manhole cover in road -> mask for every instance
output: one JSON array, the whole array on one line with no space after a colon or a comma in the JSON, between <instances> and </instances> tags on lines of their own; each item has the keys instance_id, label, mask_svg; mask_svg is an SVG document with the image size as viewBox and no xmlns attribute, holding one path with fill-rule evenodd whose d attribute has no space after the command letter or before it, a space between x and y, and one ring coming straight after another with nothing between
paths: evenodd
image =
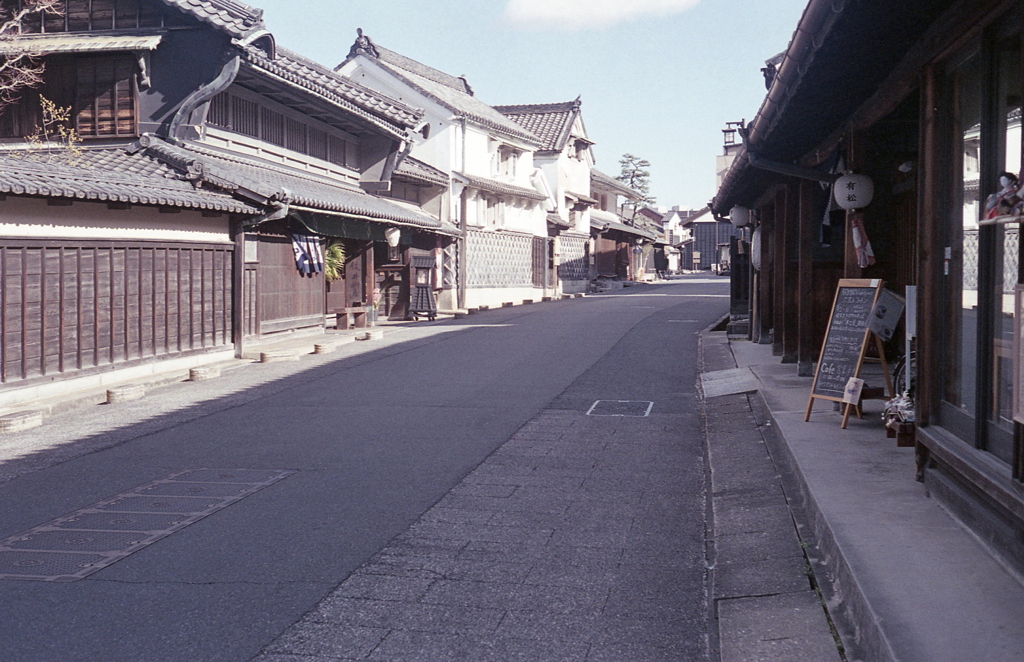
<instances>
[{"instance_id":1,"label":"manhole cover in road","mask_svg":"<svg viewBox=\"0 0 1024 662\"><path fill-rule=\"evenodd\" d=\"M655 403L647 401L603 400L596 400L587 412L588 416L647 417Z\"/></svg>"},{"instance_id":2,"label":"manhole cover in road","mask_svg":"<svg viewBox=\"0 0 1024 662\"><path fill-rule=\"evenodd\" d=\"M162 538L294 473L289 470L230 470L198 469L183 472L152 482L6 539L0 542L0 578L60 582L75 581L101 569Z\"/></svg>"}]
</instances>

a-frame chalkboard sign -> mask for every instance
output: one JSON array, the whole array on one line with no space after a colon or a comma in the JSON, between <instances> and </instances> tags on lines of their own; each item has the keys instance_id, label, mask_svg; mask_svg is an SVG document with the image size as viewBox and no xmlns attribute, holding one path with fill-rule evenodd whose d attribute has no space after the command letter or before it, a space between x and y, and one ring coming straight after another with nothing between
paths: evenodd
<instances>
[{"instance_id":1,"label":"a-frame chalkboard sign","mask_svg":"<svg viewBox=\"0 0 1024 662\"><path fill-rule=\"evenodd\" d=\"M883 287L881 279L841 279L838 284L825 337L819 357L805 416L805 422L809 420L815 398L844 403L844 395L850 377L859 377L869 340L873 335L868 328L869 315ZM850 410L854 405L846 404L841 428L846 428ZM887 366L884 366L884 354L880 354L888 381ZM881 341L876 338L878 349L882 352Z\"/></svg>"}]
</instances>

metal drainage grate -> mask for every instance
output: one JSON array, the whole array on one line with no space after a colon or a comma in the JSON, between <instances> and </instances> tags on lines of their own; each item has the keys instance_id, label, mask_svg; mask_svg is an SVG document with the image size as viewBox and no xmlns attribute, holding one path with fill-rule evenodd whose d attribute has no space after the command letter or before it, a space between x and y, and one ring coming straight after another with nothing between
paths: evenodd
<instances>
[{"instance_id":1,"label":"metal drainage grate","mask_svg":"<svg viewBox=\"0 0 1024 662\"><path fill-rule=\"evenodd\" d=\"M649 401L602 400L596 400L587 412L587 416L648 417L654 403Z\"/></svg>"},{"instance_id":2,"label":"metal drainage grate","mask_svg":"<svg viewBox=\"0 0 1024 662\"><path fill-rule=\"evenodd\" d=\"M231 470L197 469L178 473L142 486L4 540L0 542L0 579L12 579L69 582L83 578L180 529L236 502L294 473L289 470Z\"/></svg>"}]
</instances>

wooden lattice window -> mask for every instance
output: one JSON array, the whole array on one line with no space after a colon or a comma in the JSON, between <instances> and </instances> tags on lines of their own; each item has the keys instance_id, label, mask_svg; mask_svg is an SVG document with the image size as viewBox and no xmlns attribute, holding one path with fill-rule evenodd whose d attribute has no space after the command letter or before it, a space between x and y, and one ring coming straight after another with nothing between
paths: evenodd
<instances>
[{"instance_id":1,"label":"wooden lattice window","mask_svg":"<svg viewBox=\"0 0 1024 662\"><path fill-rule=\"evenodd\" d=\"M77 82L74 105L76 129L81 137L135 136L136 132L136 109L134 83L136 64L134 58L128 56L80 58L75 64Z\"/></svg>"},{"instance_id":2,"label":"wooden lattice window","mask_svg":"<svg viewBox=\"0 0 1024 662\"><path fill-rule=\"evenodd\" d=\"M60 13L39 14L35 13L27 15L23 23L23 31L27 33L53 33L160 27L183 24L186 18L179 12L167 10L151 0L65 0L58 5ZM20 0L0 0L0 7L9 15L23 4Z\"/></svg>"},{"instance_id":3,"label":"wooden lattice window","mask_svg":"<svg viewBox=\"0 0 1024 662\"><path fill-rule=\"evenodd\" d=\"M241 134L256 138L259 138L259 107L256 102L243 99L239 97L231 97L232 117L228 127Z\"/></svg>"},{"instance_id":4,"label":"wooden lattice window","mask_svg":"<svg viewBox=\"0 0 1024 662\"><path fill-rule=\"evenodd\" d=\"M260 108L261 139L267 142L280 146L285 146L285 127L284 116L280 113L276 112L264 107Z\"/></svg>"},{"instance_id":5,"label":"wooden lattice window","mask_svg":"<svg viewBox=\"0 0 1024 662\"><path fill-rule=\"evenodd\" d=\"M71 58L52 58L46 62L46 85L41 89L28 90L17 102L0 110L0 138L23 138L34 133L41 124L40 95L45 96L61 108L72 108L73 127L81 138L129 137L137 135L137 116L135 83L136 63L132 56L120 54Z\"/></svg>"}]
</instances>

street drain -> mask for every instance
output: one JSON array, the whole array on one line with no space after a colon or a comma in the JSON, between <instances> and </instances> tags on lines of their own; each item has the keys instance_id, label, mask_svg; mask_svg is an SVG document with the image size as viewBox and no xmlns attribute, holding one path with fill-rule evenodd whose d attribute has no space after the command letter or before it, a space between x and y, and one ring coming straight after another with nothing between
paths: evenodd
<instances>
[{"instance_id":1,"label":"street drain","mask_svg":"<svg viewBox=\"0 0 1024 662\"><path fill-rule=\"evenodd\" d=\"M596 400L585 415L592 416L644 417L649 415L654 403L649 401L602 400Z\"/></svg>"},{"instance_id":2,"label":"street drain","mask_svg":"<svg viewBox=\"0 0 1024 662\"><path fill-rule=\"evenodd\" d=\"M177 473L0 541L0 579L11 579L68 582L83 578L153 543L294 473L289 470L237 470L195 469Z\"/></svg>"}]
</instances>

